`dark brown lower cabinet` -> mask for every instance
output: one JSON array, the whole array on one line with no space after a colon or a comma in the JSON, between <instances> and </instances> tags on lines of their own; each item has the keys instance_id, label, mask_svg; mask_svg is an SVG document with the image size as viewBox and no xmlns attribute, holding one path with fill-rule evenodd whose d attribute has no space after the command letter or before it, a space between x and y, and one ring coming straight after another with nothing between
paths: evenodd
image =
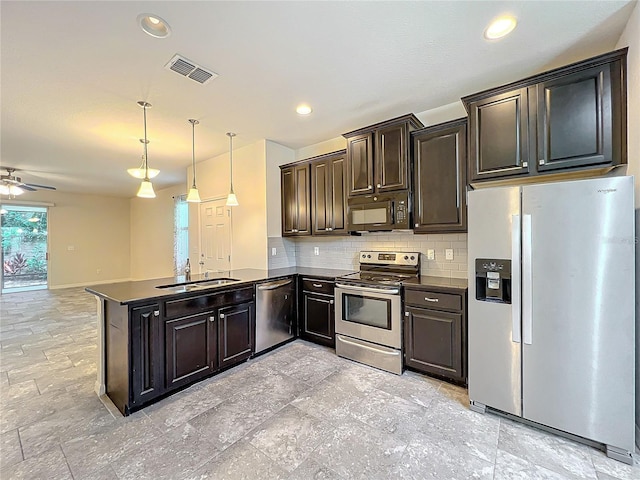
<instances>
[{"instance_id":1,"label":"dark brown lower cabinet","mask_svg":"<svg viewBox=\"0 0 640 480\"><path fill-rule=\"evenodd\" d=\"M165 321L166 383L167 389L177 388L207 376L215 371L217 367L217 328L215 311L202 314Z\"/></svg>"},{"instance_id":2,"label":"dark brown lower cabinet","mask_svg":"<svg viewBox=\"0 0 640 480\"><path fill-rule=\"evenodd\" d=\"M158 304L154 304L131 309L131 369L132 373L131 384L132 404L136 406L160 395L164 391L162 378L163 362L164 358L162 354L160 309ZM112 349L108 364L108 370L117 375L117 362L126 362L127 356L125 351L118 353L117 349ZM113 323L110 326L111 334L120 333ZM112 346L118 347L113 341ZM123 364L120 368L127 368ZM122 343L126 348L126 342Z\"/></svg>"},{"instance_id":3,"label":"dark brown lower cabinet","mask_svg":"<svg viewBox=\"0 0 640 480\"><path fill-rule=\"evenodd\" d=\"M220 363L219 367L224 368L238 363L250 357L253 351L254 343L254 321L255 315L254 303L248 303L221 308L219 311L219 346L218 350Z\"/></svg>"},{"instance_id":4,"label":"dark brown lower cabinet","mask_svg":"<svg viewBox=\"0 0 640 480\"><path fill-rule=\"evenodd\" d=\"M302 281L301 289L302 293L300 317L300 337L309 341L335 348L335 315L334 292L334 282L328 281L324 279L308 278L304 277Z\"/></svg>"},{"instance_id":5,"label":"dark brown lower cabinet","mask_svg":"<svg viewBox=\"0 0 640 480\"><path fill-rule=\"evenodd\" d=\"M255 286L245 286L240 288L217 292L204 292L199 295L176 295L158 303L125 305L111 300L100 300L104 310L105 332L106 393L120 411L127 415L176 390L187 386L250 357L254 349L255 321Z\"/></svg>"},{"instance_id":6,"label":"dark brown lower cabinet","mask_svg":"<svg viewBox=\"0 0 640 480\"><path fill-rule=\"evenodd\" d=\"M466 367L467 349L466 326L466 294L437 292L421 290L405 290L405 321L404 325L405 365L416 370L448 379L458 383L466 383Z\"/></svg>"}]
</instances>

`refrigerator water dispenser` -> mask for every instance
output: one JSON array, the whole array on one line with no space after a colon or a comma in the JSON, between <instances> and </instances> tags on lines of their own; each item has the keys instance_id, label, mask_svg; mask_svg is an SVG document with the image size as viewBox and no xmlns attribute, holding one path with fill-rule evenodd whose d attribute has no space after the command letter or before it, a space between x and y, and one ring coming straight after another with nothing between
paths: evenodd
<instances>
[{"instance_id":1,"label":"refrigerator water dispenser","mask_svg":"<svg viewBox=\"0 0 640 480\"><path fill-rule=\"evenodd\" d=\"M476 299L482 301L511 304L511 260L497 259L475 259L476 272L475 276L476 286Z\"/></svg>"}]
</instances>

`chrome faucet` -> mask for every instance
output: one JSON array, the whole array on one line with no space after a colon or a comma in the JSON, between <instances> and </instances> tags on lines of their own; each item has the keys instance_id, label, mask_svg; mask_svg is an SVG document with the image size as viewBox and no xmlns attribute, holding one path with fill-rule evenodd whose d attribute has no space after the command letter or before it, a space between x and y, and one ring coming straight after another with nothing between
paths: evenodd
<instances>
[{"instance_id":1,"label":"chrome faucet","mask_svg":"<svg viewBox=\"0 0 640 480\"><path fill-rule=\"evenodd\" d=\"M184 270L185 275L185 279L186 281L190 281L191 279L191 273L190 260L187 258Z\"/></svg>"}]
</instances>

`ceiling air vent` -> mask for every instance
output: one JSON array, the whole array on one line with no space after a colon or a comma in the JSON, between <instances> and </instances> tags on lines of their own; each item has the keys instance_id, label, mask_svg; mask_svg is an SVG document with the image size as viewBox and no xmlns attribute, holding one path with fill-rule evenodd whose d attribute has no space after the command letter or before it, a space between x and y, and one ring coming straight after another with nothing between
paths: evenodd
<instances>
[{"instance_id":1,"label":"ceiling air vent","mask_svg":"<svg viewBox=\"0 0 640 480\"><path fill-rule=\"evenodd\" d=\"M191 79L201 84L206 84L211 80L216 78L218 74L206 69L187 59L177 54L165 65L166 69L171 70L181 75Z\"/></svg>"}]
</instances>

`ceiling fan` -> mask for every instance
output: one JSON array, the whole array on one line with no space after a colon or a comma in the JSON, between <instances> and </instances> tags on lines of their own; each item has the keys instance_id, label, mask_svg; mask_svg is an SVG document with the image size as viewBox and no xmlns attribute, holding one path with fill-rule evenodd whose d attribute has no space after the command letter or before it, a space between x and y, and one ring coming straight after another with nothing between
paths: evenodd
<instances>
[{"instance_id":1,"label":"ceiling fan","mask_svg":"<svg viewBox=\"0 0 640 480\"><path fill-rule=\"evenodd\" d=\"M11 195L13 196L22 194L25 191L36 191L39 189L56 190L56 188L51 186L42 185L27 183L23 183L21 178L14 175L16 168L4 167L7 172L7 175L0 175L0 194L5 195Z\"/></svg>"}]
</instances>

